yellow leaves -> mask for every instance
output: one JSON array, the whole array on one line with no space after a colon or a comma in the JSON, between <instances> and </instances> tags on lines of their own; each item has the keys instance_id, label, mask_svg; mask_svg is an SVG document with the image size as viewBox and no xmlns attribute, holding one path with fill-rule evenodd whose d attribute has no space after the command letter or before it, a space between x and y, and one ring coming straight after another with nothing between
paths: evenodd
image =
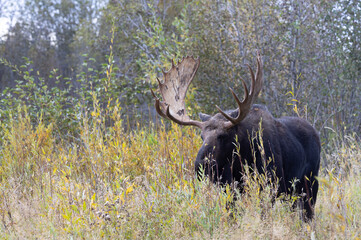
<instances>
[{"instance_id":1,"label":"yellow leaves","mask_svg":"<svg viewBox=\"0 0 361 240\"><path fill-rule=\"evenodd\" d=\"M71 221L71 215L66 214L62 214L63 218L66 220Z\"/></svg>"},{"instance_id":2,"label":"yellow leaves","mask_svg":"<svg viewBox=\"0 0 361 240\"><path fill-rule=\"evenodd\" d=\"M294 113L295 112L298 116L299 114L298 108L296 104L294 104L293 109Z\"/></svg>"},{"instance_id":3,"label":"yellow leaves","mask_svg":"<svg viewBox=\"0 0 361 240\"><path fill-rule=\"evenodd\" d=\"M45 127L41 122L36 128L36 130L35 135L37 139L36 141L39 148L45 147L51 145L53 140L52 137L53 124L49 124L49 126ZM44 152L42 153L45 154L45 153L44 149L40 149Z\"/></svg>"},{"instance_id":4,"label":"yellow leaves","mask_svg":"<svg viewBox=\"0 0 361 240\"><path fill-rule=\"evenodd\" d=\"M330 214L333 220L333 222L334 226L338 229L337 230L343 233L346 231L347 227L347 219L342 215L338 213L332 213Z\"/></svg>"},{"instance_id":5,"label":"yellow leaves","mask_svg":"<svg viewBox=\"0 0 361 240\"><path fill-rule=\"evenodd\" d=\"M134 183L126 189L126 193L125 194L127 195L133 191L133 189Z\"/></svg>"},{"instance_id":6,"label":"yellow leaves","mask_svg":"<svg viewBox=\"0 0 361 240\"><path fill-rule=\"evenodd\" d=\"M152 213L154 204L154 202L153 202L150 207L148 211L150 213Z\"/></svg>"},{"instance_id":7,"label":"yellow leaves","mask_svg":"<svg viewBox=\"0 0 361 240\"><path fill-rule=\"evenodd\" d=\"M91 200L91 204L95 201L96 195L96 194L95 192L92 196L90 202Z\"/></svg>"},{"instance_id":8,"label":"yellow leaves","mask_svg":"<svg viewBox=\"0 0 361 240\"><path fill-rule=\"evenodd\" d=\"M334 214L334 217L338 218L337 219L341 221L345 221L345 218L340 214Z\"/></svg>"},{"instance_id":9,"label":"yellow leaves","mask_svg":"<svg viewBox=\"0 0 361 240\"><path fill-rule=\"evenodd\" d=\"M71 209L72 210L77 213L79 213L78 208L75 204L72 204L70 205Z\"/></svg>"},{"instance_id":10,"label":"yellow leaves","mask_svg":"<svg viewBox=\"0 0 361 240\"><path fill-rule=\"evenodd\" d=\"M96 111L92 111L91 114L91 116L96 117L97 117L101 114L100 113Z\"/></svg>"},{"instance_id":11,"label":"yellow leaves","mask_svg":"<svg viewBox=\"0 0 361 240\"><path fill-rule=\"evenodd\" d=\"M116 171L117 172L121 174L122 172L123 171L119 168L115 166L114 168Z\"/></svg>"},{"instance_id":12,"label":"yellow leaves","mask_svg":"<svg viewBox=\"0 0 361 240\"><path fill-rule=\"evenodd\" d=\"M87 207L86 201L83 201L82 209L84 213L85 211L86 213Z\"/></svg>"},{"instance_id":13,"label":"yellow leaves","mask_svg":"<svg viewBox=\"0 0 361 240\"><path fill-rule=\"evenodd\" d=\"M293 86L292 85L292 90L287 92L286 95L290 95L291 97L290 102L286 104L293 107L293 111L299 116L300 116L300 112L298 106L299 103L300 105L299 99L298 101L295 97L295 90ZM302 76L300 75L299 75L298 78Z\"/></svg>"},{"instance_id":14,"label":"yellow leaves","mask_svg":"<svg viewBox=\"0 0 361 240\"><path fill-rule=\"evenodd\" d=\"M325 178L321 177L318 177L317 180L321 183L325 185L325 186L329 188L331 186L329 182L329 180L328 182Z\"/></svg>"}]
</instances>

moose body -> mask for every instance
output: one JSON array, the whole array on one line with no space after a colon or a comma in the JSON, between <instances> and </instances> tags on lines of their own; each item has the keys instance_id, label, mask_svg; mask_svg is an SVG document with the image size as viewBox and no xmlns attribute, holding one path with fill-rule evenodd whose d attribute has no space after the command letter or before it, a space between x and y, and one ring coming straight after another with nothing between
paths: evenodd
<instances>
[{"instance_id":1,"label":"moose body","mask_svg":"<svg viewBox=\"0 0 361 240\"><path fill-rule=\"evenodd\" d=\"M223 122L227 121L220 112L214 116L201 115L201 120L206 122L207 125L202 132L203 144L198 153L195 163L195 169L198 174L202 168L205 173L211 177L214 182L220 182L224 184L230 184L237 180L240 189L243 190L244 166L248 166L263 174L267 174L271 179L279 181L278 194L284 193L288 194L295 193L301 196L307 218L312 218L314 205L317 197L318 183L315 177L318 173L320 160L320 142L318 134L315 130L306 120L296 117L284 117L277 119L272 116L265 106L254 104L250 110L246 118L236 125L229 129L225 130L221 127ZM238 115L238 109L229 112L230 115ZM263 149L264 155L261 154ZM262 149L259 148L262 144Z\"/></svg>"},{"instance_id":2,"label":"moose body","mask_svg":"<svg viewBox=\"0 0 361 240\"><path fill-rule=\"evenodd\" d=\"M185 58L176 66L172 61L172 67L170 71L164 73L164 82L162 83L158 80L161 93L164 101L160 101L152 91L156 101L155 106L158 113L162 116L182 125L191 125L201 128L201 136L203 140L203 144L197 155L195 163L195 170L198 175L201 169L215 182L220 182L224 184L238 183L239 188L243 190L244 166L249 166L253 169L270 177L271 181L278 183L278 193L295 194L299 196L306 214L305 218L310 220L313 216L313 210L317 197L318 183L316 178L318 174L320 161L320 141L317 131L304 119L297 117L290 117L274 118L264 105L252 104L261 90L263 79L263 72L261 59L258 55L257 62L257 71L255 75L249 66L252 81L250 91L242 79L245 91L245 97L242 103L231 89L231 92L238 105L238 109L223 112L217 105L219 112L213 116L200 113L200 121L191 120L187 114L184 102L186 92L199 66L199 60L192 57Z\"/></svg>"}]
</instances>

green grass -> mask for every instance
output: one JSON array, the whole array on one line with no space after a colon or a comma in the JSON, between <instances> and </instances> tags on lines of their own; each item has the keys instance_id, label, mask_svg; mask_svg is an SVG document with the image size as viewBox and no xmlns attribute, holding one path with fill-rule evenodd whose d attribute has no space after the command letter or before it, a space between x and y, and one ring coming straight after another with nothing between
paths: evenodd
<instances>
[{"instance_id":1,"label":"green grass","mask_svg":"<svg viewBox=\"0 0 361 240\"><path fill-rule=\"evenodd\" d=\"M267 186L261 192L256 178L250 177L246 194L239 197L233 209L227 211L227 206L233 197L229 189L222 189L207 181L198 182L194 177L194 160L201 143L198 132L194 128L174 125L168 130L161 126L152 126L128 133L123 129L123 125L116 108L111 115L113 126L105 128L100 114L96 112L89 113L90 119L83 118L79 138L71 143L54 137L53 130L56 126L43 124L40 118L35 126L31 125L29 117L25 110L20 110L16 117L11 117L8 124L1 127L3 137L0 155L0 239L98 239L102 238L117 239L359 239L361 235L361 147L353 138L347 138L322 160L329 162L329 169L322 169L320 176L320 186L315 219L310 223L302 223L299 211L291 211L291 202L278 200L271 205L271 187Z\"/></svg>"}]
</instances>

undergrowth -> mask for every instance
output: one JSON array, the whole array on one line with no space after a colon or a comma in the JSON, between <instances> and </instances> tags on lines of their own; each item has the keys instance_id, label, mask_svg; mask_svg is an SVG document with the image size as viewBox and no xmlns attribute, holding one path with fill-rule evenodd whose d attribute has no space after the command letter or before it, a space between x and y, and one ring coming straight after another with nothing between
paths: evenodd
<instances>
[{"instance_id":1,"label":"undergrowth","mask_svg":"<svg viewBox=\"0 0 361 240\"><path fill-rule=\"evenodd\" d=\"M311 223L302 222L300 212L291 208L292 201L271 200L273 188L269 186L260 186L258 177L250 176L247 182L246 193L241 196L227 187L223 189L207 180L199 181L194 177L194 160L201 143L198 132L192 128L173 125L169 129L161 125L142 127L134 131L125 131L119 108L115 106L109 114L111 124L106 124L100 111L95 110L80 116L79 138L72 141L59 139L55 137L53 124L45 125L40 114L36 124L32 123L25 107L19 107L18 111L10 114L6 125L1 125L0 180L0 238L5 239L98 239L102 238L115 239L328 239L359 239L361 232L361 163L361 147L352 137L344 138L342 145L337 145L332 153L326 154L324 160L333 164L327 169L322 169L319 179L320 187L315 218ZM235 203L230 205L235 193L237 197Z\"/></svg>"}]
</instances>

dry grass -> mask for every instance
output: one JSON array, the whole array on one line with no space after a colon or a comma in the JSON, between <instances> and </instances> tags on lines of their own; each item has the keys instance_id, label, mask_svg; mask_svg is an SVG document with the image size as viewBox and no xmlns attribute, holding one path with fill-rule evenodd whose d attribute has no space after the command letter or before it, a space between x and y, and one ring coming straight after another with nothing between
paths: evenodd
<instances>
[{"instance_id":1,"label":"dry grass","mask_svg":"<svg viewBox=\"0 0 361 240\"><path fill-rule=\"evenodd\" d=\"M194 179L193 161L201 144L200 138L194 129L173 125L171 130L167 130L163 127L149 127L130 133L124 132L117 108L112 111L113 127L104 128L103 119L100 112L91 112L89 120L84 116L80 139L73 144L54 138L51 125L45 126L40 119L36 126L31 126L29 118L25 110L20 110L17 119L13 118L9 125L2 126L3 138L0 155L0 215L1 223L0 239L62 239L66 238L85 239L113 238L120 239L295 239L358 239L361 234L361 146L351 138L345 138L343 145L338 146L332 154L326 154L327 161L334 164L330 170L323 169L320 178L321 182L318 201L316 207L316 217L312 223L301 222L299 212L290 210L290 202L280 201L271 204L270 197L271 187L266 187L261 193L258 186L251 181L246 195L240 196L235 205L234 210L227 210L226 205L233 198L230 189L223 191L213 184L206 181L200 182Z\"/></svg>"}]
</instances>

